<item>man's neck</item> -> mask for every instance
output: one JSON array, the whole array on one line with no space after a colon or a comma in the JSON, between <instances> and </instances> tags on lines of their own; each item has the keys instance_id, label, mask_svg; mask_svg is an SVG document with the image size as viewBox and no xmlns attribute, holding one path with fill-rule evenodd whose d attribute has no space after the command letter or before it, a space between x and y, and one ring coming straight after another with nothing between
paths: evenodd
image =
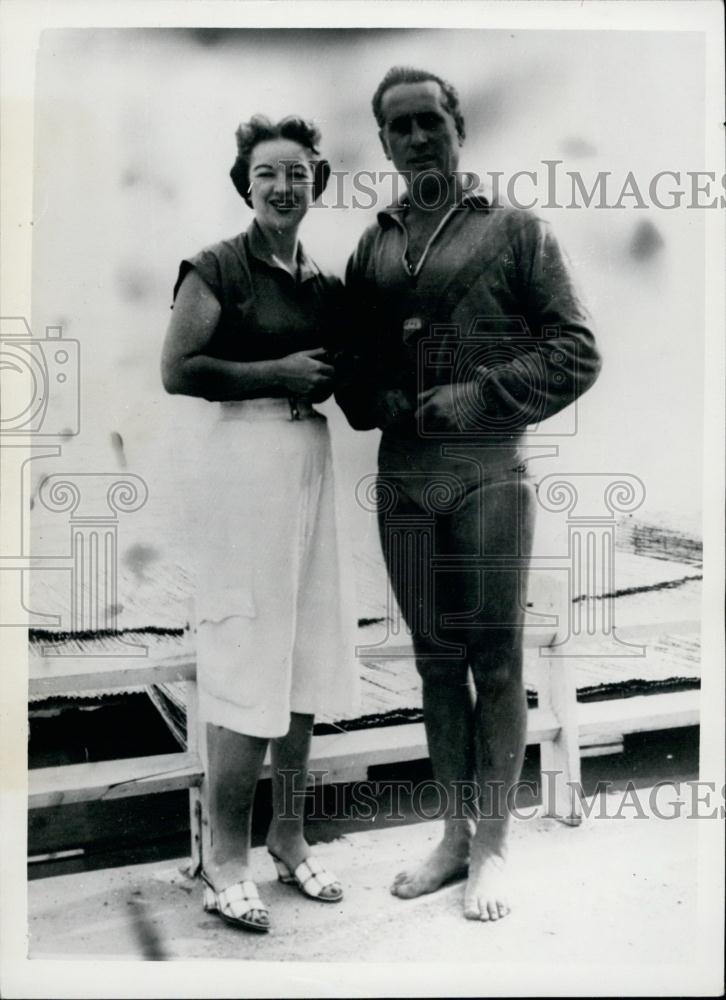
<instances>
[{"instance_id":1,"label":"man's neck","mask_svg":"<svg viewBox=\"0 0 726 1000\"><path fill-rule=\"evenodd\" d=\"M450 209L460 202L463 191L462 177L456 173L445 177L440 174L434 174L421 178L418 183L414 182L409 191L408 212L415 219L438 217L445 215Z\"/></svg>"}]
</instances>

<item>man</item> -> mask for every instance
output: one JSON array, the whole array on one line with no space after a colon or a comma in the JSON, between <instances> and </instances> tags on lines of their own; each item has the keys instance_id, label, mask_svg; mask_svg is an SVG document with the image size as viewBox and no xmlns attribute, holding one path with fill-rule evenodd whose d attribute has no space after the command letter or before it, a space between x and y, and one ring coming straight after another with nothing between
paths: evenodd
<instances>
[{"instance_id":1,"label":"man","mask_svg":"<svg viewBox=\"0 0 726 1000\"><path fill-rule=\"evenodd\" d=\"M385 155L406 180L407 193L365 232L349 263L347 273L347 323L354 324L337 399L355 429L380 428L379 477L381 538L393 589L411 632L423 689L423 708L430 757L445 808L443 839L429 856L396 877L391 892L405 899L436 890L450 879L467 874L464 912L469 919L496 920L509 913L505 868L510 790L519 778L526 740L526 700L522 677L522 621L536 501L520 444L527 427L566 407L595 381L601 362L550 228L532 214L490 204L457 169L465 128L455 88L431 72L393 67L379 85L372 102ZM464 809L466 783L476 791L476 811Z\"/></svg>"}]
</instances>

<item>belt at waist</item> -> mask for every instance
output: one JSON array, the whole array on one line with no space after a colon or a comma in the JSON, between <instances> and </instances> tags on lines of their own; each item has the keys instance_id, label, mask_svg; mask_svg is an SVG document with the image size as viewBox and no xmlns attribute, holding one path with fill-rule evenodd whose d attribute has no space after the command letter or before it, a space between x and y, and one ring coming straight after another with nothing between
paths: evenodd
<instances>
[{"instance_id":1,"label":"belt at waist","mask_svg":"<svg viewBox=\"0 0 726 1000\"><path fill-rule=\"evenodd\" d=\"M254 421L259 420L279 419L286 420L302 420L314 418L320 419L323 415L316 411L309 401L293 397L262 397L236 401L222 401L219 405L219 419L224 420L230 420L241 419Z\"/></svg>"}]
</instances>

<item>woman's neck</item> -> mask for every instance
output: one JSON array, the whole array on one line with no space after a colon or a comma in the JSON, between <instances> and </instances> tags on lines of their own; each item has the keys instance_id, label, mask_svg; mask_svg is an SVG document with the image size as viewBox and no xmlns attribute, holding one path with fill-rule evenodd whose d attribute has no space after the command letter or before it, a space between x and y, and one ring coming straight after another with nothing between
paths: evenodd
<instances>
[{"instance_id":1,"label":"woman's neck","mask_svg":"<svg viewBox=\"0 0 726 1000\"><path fill-rule=\"evenodd\" d=\"M269 246L273 256L289 269L294 268L297 258L298 241L297 228L280 231L263 225L258 221L261 230Z\"/></svg>"}]
</instances>

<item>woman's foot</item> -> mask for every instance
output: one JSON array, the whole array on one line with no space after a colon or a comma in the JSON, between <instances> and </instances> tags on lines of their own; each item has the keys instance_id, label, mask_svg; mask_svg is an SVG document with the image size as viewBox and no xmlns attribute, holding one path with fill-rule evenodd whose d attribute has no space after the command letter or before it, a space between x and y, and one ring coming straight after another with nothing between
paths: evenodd
<instances>
[{"instance_id":1,"label":"woman's foot","mask_svg":"<svg viewBox=\"0 0 726 1000\"><path fill-rule=\"evenodd\" d=\"M267 932L270 924L269 911L259 896L256 885L249 877L247 866L243 866L230 883L229 876L222 876L218 867L214 879L208 868L201 873L204 884L204 911L217 913L228 923L250 931Z\"/></svg>"},{"instance_id":2,"label":"woman's foot","mask_svg":"<svg viewBox=\"0 0 726 1000\"><path fill-rule=\"evenodd\" d=\"M220 892L229 886L252 878L249 864L242 862L238 859L229 861L218 861L210 859L205 861L203 868L204 879L215 891Z\"/></svg>"},{"instance_id":3,"label":"woman's foot","mask_svg":"<svg viewBox=\"0 0 726 1000\"><path fill-rule=\"evenodd\" d=\"M308 859L312 852L304 837L299 833L281 835L271 827L266 840L266 846L270 854L284 862L292 871L303 861Z\"/></svg>"},{"instance_id":4,"label":"woman's foot","mask_svg":"<svg viewBox=\"0 0 726 1000\"><path fill-rule=\"evenodd\" d=\"M294 884L307 896L329 902L336 902L343 897L343 887L333 873L327 871L320 861L313 856L310 847L301 835L285 838L277 836L272 831L268 836L266 845L278 871L278 878L287 884Z\"/></svg>"}]
</instances>

